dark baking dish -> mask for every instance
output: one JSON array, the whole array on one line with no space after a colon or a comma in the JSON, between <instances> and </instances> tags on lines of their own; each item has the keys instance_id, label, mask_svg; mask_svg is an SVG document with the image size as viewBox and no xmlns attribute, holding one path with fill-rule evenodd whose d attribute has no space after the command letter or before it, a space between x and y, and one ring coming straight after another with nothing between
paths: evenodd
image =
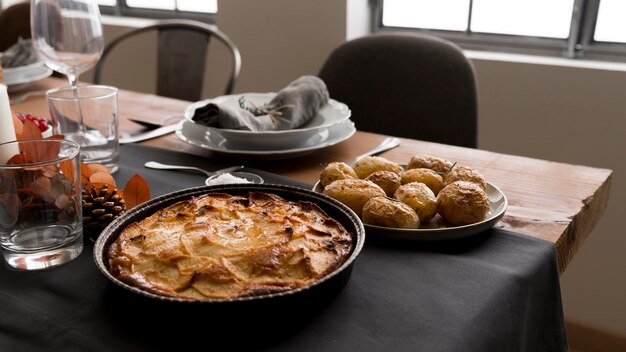
<instances>
[{"instance_id":1,"label":"dark baking dish","mask_svg":"<svg viewBox=\"0 0 626 352\"><path fill-rule=\"evenodd\" d=\"M271 304L283 307L291 301L298 304L311 299L316 301L324 296L338 292L345 284L350 276L353 264L360 252L364 243L365 235L364 227L358 217L346 206L327 196L308 190L289 186L277 185L258 185L241 184L235 185L206 186L178 191L155 198L130 210L111 223L101 234L94 245L94 260L99 270L112 282L126 291L153 301L176 303L177 310L184 306L210 306L214 308L224 305L228 310L235 305L251 307L258 306L257 302L262 302L263 307ZM312 284L304 287L288 291L256 296L227 299L214 299L193 301L157 295L129 285L119 280L109 272L107 257L108 248L129 224L139 221L160 209L180 201L212 192L220 192L235 195L244 195L251 191L257 191L276 194L288 200L295 201L299 200L313 202L326 212L331 217L340 222L353 237L353 247L350 255L343 265L331 273Z\"/></svg>"}]
</instances>

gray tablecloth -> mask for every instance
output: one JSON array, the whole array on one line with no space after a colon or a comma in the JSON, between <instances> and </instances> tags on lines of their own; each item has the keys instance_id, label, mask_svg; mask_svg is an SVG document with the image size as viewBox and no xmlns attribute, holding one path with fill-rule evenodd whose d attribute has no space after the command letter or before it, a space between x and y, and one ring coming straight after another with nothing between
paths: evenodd
<instances>
[{"instance_id":1,"label":"gray tablecloth","mask_svg":"<svg viewBox=\"0 0 626 352\"><path fill-rule=\"evenodd\" d=\"M204 309L193 309L177 315L157 308L141 307L99 273L92 259L92 248L88 244L78 260L49 271L23 272L0 267L0 351L66 351L181 350L195 346L201 350L238 349L284 351L566 351L567 347L554 245L550 243L507 231L493 229L468 239L438 243L410 243L388 242L369 236L346 286L321 305L310 304L262 313L234 310L231 319ZM139 172L146 178L155 195L203 184L204 176L168 171L155 171L142 168L143 162L153 160L217 168L225 165L213 165L207 160L178 153L125 144L122 148L121 169L116 177L122 184L134 173ZM308 186L279 176L263 173L268 182ZM307 306L316 307L312 313Z\"/></svg>"}]
</instances>

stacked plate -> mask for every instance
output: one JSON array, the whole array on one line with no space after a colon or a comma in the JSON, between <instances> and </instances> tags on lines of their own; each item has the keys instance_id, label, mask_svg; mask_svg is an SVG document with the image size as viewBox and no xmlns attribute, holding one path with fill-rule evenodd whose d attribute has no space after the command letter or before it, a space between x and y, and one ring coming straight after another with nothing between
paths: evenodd
<instances>
[{"instance_id":1,"label":"stacked plate","mask_svg":"<svg viewBox=\"0 0 626 352\"><path fill-rule=\"evenodd\" d=\"M354 124L350 119L351 111L346 105L335 100L331 99L309 123L297 129L274 131L256 132L244 130L235 130L210 127L195 123L191 118L197 108L204 106L209 103L219 104L227 100L233 99L238 101L243 95L247 101L257 106L266 105L277 93L246 93L248 94L229 95L201 101L192 104L185 110L185 119L177 132L177 136L182 140L190 144L214 151L235 156L259 159L277 159L297 157L338 143L352 136L356 130Z\"/></svg>"},{"instance_id":2,"label":"stacked plate","mask_svg":"<svg viewBox=\"0 0 626 352\"><path fill-rule=\"evenodd\" d=\"M52 74L52 70L47 67L41 62L37 62L32 64L10 68L4 68L3 71L4 84L7 85L9 92L17 92L27 87L30 83L47 77Z\"/></svg>"}]
</instances>

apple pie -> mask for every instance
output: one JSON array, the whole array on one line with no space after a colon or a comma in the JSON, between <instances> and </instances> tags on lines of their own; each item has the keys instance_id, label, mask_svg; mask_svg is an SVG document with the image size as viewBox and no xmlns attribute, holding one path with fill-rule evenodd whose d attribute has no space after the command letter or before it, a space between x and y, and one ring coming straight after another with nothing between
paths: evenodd
<instances>
[{"instance_id":1,"label":"apple pie","mask_svg":"<svg viewBox=\"0 0 626 352\"><path fill-rule=\"evenodd\" d=\"M244 196L221 193L212 193L179 202L157 211L148 217L127 227L108 249L108 263L111 273L123 282L155 294L191 300L224 299L267 294L290 290L308 285L331 273L345 262L353 249L353 237L340 223L329 216L314 203L303 201L288 201L276 195L262 192L251 192Z\"/></svg>"}]
</instances>

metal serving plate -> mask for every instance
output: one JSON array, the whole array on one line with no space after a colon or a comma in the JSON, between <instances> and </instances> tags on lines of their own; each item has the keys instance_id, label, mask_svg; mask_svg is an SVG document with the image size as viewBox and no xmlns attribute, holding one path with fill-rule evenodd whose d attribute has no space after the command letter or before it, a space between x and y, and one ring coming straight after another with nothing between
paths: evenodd
<instances>
[{"instance_id":1,"label":"metal serving plate","mask_svg":"<svg viewBox=\"0 0 626 352\"><path fill-rule=\"evenodd\" d=\"M104 276L117 286L133 294L155 301L176 303L181 305L206 306L237 306L237 303L274 301L283 298L289 298L295 300L308 300L319 295L337 293L347 283L354 262L361 251L365 238L365 231L359 218L346 206L331 198L313 191L295 187L279 185L259 184L232 184L230 185L207 186L187 189L167 194L148 201L126 212L107 227L98 238L94 246L94 259L97 266ZM330 274L307 286L288 291L263 295L225 299L189 300L162 296L148 292L122 282L112 275L109 270L107 256L109 246L115 241L126 227L149 216L158 210L183 200L213 192L226 193L233 195L244 195L252 191L271 193L292 201L308 201L316 204L331 217L341 223L352 236L353 240L353 246L351 254L343 264Z\"/></svg>"},{"instance_id":2,"label":"metal serving plate","mask_svg":"<svg viewBox=\"0 0 626 352\"><path fill-rule=\"evenodd\" d=\"M507 198L499 188L491 183L488 182L485 190L489 199L490 210L485 219L479 222L473 224L458 226L447 224L438 214L430 221L418 229L408 229L394 228L364 224L367 233L377 236L396 240L419 241L433 241L452 240L472 236L480 233L492 227L503 217L508 206ZM312 189L316 192L323 193L323 188L318 181Z\"/></svg>"}]
</instances>

